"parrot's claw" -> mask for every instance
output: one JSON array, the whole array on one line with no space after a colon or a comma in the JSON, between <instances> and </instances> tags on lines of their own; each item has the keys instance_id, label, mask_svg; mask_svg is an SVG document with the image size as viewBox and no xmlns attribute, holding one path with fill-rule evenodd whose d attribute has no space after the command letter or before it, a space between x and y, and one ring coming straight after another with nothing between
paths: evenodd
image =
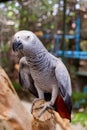
<instances>
[{"instance_id":1,"label":"parrot's claw","mask_svg":"<svg viewBox=\"0 0 87 130\"><path fill-rule=\"evenodd\" d=\"M55 109L51 106L50 102L48 102L44 104L39 106L40 107L34 108L37 109L43 108L42 109L38 115L39 118L47 109L52 109L53 110Z\"/></svg>"}]
</instances>

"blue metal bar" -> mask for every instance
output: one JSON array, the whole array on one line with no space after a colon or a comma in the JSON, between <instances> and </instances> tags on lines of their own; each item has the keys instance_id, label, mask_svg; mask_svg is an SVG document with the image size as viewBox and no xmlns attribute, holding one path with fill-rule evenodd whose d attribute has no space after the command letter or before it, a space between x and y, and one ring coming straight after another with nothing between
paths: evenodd
<instances>
[{"instance_id":1,"label":"blue metal bar","mask_svg":"<svg viewBox=\"0 0 87 130\"><path fill-rule=\"evenodd\" d=\"M80 28L81 24L80 26L81 22L80 17L78 15L76 22L76 31L75 29L76 36L75 34L76 38L76 51L79 51L80 49Z\"/></svg>"},{"instance_id":2,"label":"blue metal bar","mask_svg":"<svg viewBox=\"0 0 87 130\"><path fill-rule=\"evenodd\" d=\"M70 58L83 59L87 59L87 52L79 51L64 51L64 55L66 58ZM58 50L55 54L57 56L62 56L63 51L62 50Z\"/></svg>"},{"instance_id":3,"label":"blue metal bar","mask_svg":"<svg viewBox=\"0 0 87 130\"><path fill-rule=\"evenodd\" d=\"M65 35L65 39L75 39L76 36L74 35L68 34L70 35ZM53 36L50 34L45 34L41 37L44 38L48 39ZM62 35L60 34L56 34L54 37L57 39L61 39L62 37Z\"/></svg>"},{"instance_id":4,"label":"blue metal bar","mask_svg":"<svg viewBox=\"0 0 87 130\"><path fill-rule=\"evenodd\" d=\"M59 46L59 38L57 38L56 34L55 36L55 43L54 50L54 54L57 50L58 52Z\"/></svg>"}]
</instances>

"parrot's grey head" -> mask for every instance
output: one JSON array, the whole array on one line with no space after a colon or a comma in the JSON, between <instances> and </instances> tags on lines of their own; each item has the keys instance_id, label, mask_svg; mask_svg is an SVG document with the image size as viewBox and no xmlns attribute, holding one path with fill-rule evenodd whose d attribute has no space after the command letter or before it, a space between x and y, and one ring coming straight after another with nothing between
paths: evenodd
<instances>
[{"instance_id":1,"label":"parrot's grey head","mask_svg":"<svg viewBox=\"0 0 87 130\"><path fill-rule=\"evenodd\" d=\"M33 32L24 30L22 31L20 31L15 34L13 40L13 45L12 43L13 48L13 51L17 51L20 52L20 51L28 53L29 52L33 52L31 51L37 50L39 44L41 44L40 40L39 40Z\"/></svg>"}]
</instances>

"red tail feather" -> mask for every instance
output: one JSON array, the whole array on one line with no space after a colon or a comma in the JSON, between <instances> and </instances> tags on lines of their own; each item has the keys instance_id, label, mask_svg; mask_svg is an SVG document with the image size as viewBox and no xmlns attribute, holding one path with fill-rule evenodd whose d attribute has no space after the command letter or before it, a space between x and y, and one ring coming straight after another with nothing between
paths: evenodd
<instances>
[{"instance_id":1,"label":"red tail feather","mask_svg":"<svg viewBox=\"0 0 87 130\"><path fill-rule=\"evenodd\" d=\"M60 115L62 118L66 118L70 120L71 120L71 114L70 114L66 105L64 101L61 96L58 96L55 103L56 110Z\"/></svg>"}]
</instances>

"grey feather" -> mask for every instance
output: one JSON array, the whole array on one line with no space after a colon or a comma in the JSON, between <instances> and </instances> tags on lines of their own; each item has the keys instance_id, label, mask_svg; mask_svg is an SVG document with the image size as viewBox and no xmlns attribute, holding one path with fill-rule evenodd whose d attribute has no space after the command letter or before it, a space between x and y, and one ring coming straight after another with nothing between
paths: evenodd
<instances>
[{"instance_id":1,"label":"grey feather","mask_svg":"<svg viewBox=\"0 0 87 130\"><path fill-rule=\"evenodd\" d=\"M19 66L19 81L23 89L26 90L26 89L30 91L34 96L38 97L38 94L36 89L34 85L34 82L30 74L28 65L25 57L24 57L20 59Z\"/></svg>"},{"instance_id":2,"label":"grey feather","mask_svg":"<svg viewBox=\"0 0 87 130\"><path fill-rule=\"evenodd\" d=\"M25 57L23 57L20 59L19 66L19 82L23 90L28 90L36 97L38 97L38 94L34 84L34 82L30 74L29 70L29 66L28 65ZM44 93L45 100L48 101L52 98L51 97L50 93Z\"/></svg>"}]
</instances>

